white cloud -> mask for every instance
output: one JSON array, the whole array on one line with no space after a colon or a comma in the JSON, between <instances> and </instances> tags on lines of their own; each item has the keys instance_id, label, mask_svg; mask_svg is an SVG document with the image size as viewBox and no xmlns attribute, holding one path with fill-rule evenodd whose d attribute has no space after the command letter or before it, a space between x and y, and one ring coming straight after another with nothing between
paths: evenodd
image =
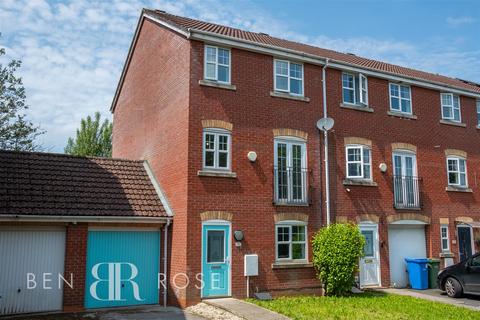
<instances>
[{"instance_id":1,"label":"white cloud","mask_svg":"<svg viewBox=\"0 0 480 320\"><path fill-rule=\"evenodd\" d=\"M451 26L456 27L462 25L466 25L471 24L475 22L475 19L469 16L463 16L459 17L447 17L446 20L447 24Z\"/></svg>"},{"instance_id":2,"label":"white cloud","mask_svg":"<svg viewBox=\"0 0 480 320\"><path fill-rule=\"evenodd\" d=\"M36 0L2 0L0 4L0 29L2 33L1 44L7 48L9 58L19 58L23 60L21 71L27 91L28 104L32 107L27 111L30 119L48 131L42 139L44 147L61 153L68 137L74 134L81 118L100 110L103 116L110 118L109 108L137 21L142 7L158 8L174 14L184 15L254 31L266 32L274 36L311 44L426 70L479 81L480 67L480 52L465 52L455 46L447 50L438 44L444 43L441 38L420 44L415 44L395 39L378 39L373 37L333 38L320 34L307 35L294 32L284 20L276 19L271 13L262 11L251 3L238 2L234 4L211 0L126 0L98 1L72 0L63 2Z\"/></svg>"}]
</instances>

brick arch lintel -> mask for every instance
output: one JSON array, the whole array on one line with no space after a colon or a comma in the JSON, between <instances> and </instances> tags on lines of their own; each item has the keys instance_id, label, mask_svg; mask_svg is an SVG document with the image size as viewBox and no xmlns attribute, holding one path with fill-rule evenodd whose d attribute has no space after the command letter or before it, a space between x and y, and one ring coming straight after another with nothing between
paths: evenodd
<instances>
[{"instance_id":1,"label":"brick arch lintel","mask_svg":"<svg viewBox=\"0 0 480 320\"><path fill-rule=\"evenodd\" d=\"M300 130L287 128L276 128L278 129L273 129L273 133L274 137L283 136L290 136L295 137L306 140L308 139L308 133Z\"/></svg>"},{"instance_id":2,"label":"brick arch lintel","mask_svg":"<svg viewBox=\"0 0 480 320\"><path fill-rule=\"evenodd\" d=\"M208 120L202 120L202 127L205 128L217 128L224 129L230 131L234 130L233 129L233 125L232 123L221 120L218 120L210 119Z\"/></svg>"},{"instance_id":3,"label":"brick arch lintel","mask_svg":"<svg viewBox=\"0 0 480 320\"><path fill-rule=\"evenodd\" d=\"M427 216L421 214L415 213L397 213L399 214L395 214L387 216L387 223L389 224L397 221L406 220L413 220L422 222L426 224L430 224L431 222L431 218Z\"/></svg>"},{"instance_id":4,"label":"brick arch lintel","mask_svg":"<svg viewBox=\"0 0 480 320\"><path fill-rule=\"evenodd\" d=\"M445 156L458 156L463 158L467 158L467 152L461 150L455 149L445 149Z\"/></svg>"},{"instance_id":5,"label":"brick arch lintel","mask_svg":"<svg viewBox=\"0 0 480 320\"><path fill-rule=\"evenodd\" d=\"M200 213L200 216L202 221L213 220L219 220L232 221L233 217L233 213L224 211L207 211Z\"/></svg>"},{"instance_id":6,"label":"brick arch lintel","mask_svg":"<svg viewBox=\"0 0 480 320\"><path fill-rule=\"evenodd\" d=\"M292 213L289 212L285 213L277 213L274 215L274 219L275 223L288 220L298 221L302 221L303 222L308 223L309 218L308 214L300 213Z\"/></svg>"},{"instance_id":7,"label":"brick arch lintel","mask_svg":"<svg viewBox=\"0 0 480 320\"><path fill-rule=\"evenodd\" d=\"M397 142L391 144L392 150L407 150L415 153L417 152L417 148L415 145L407 143L401 143Z\"/></svg>"},{"instance_id":8,"label":"brick arch lintel","mask_svg":"<svg viewBox=\"0 0 480 320\"><path fill-rule=\"evenodd\" d=\"M378 215L372 214L361 214L356 217L356 222L359 224L363 222L370 222L377 223L377 225L380 221L380 217Z\"/></svg>"},{"instance_id":9,"label":"brick arch lintel","mask_svg":"<svg viewBox=\"0 0 480 320\"><path fill-rule=\"evenodd\" d=\"M359 137L344 137L344 144L347 145L352 145L356 144L363 145L370 147L372 146L372 141L368 139Z\"/></svg>"}]
</instances>

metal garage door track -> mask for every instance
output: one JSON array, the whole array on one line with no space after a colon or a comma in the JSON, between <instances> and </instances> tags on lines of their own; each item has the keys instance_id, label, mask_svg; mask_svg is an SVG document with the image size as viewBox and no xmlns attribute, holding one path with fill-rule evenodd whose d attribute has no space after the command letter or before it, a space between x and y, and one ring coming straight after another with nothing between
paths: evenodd
<instances>
[{"instance_id":1,"label":"metal garage door track","mask_svg":"<svg viewBox=\"0 0 480 320\"><path fill-rule=\"evenodd\" d=\"M287 317L272 311L266 309L256 305L240 300L232 298L223 298L219 299L212 299L204 300L203 302L210 305L223 309L237 316L247 320L286 320L291 319Z\"/></svg>"}]
</instances>

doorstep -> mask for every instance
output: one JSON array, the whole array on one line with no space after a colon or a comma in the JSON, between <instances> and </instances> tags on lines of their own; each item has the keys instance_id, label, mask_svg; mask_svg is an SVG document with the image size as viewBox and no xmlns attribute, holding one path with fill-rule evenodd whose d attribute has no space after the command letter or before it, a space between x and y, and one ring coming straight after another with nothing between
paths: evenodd
<instances>
[{"instance_id":1,"label":"doorstep","mask_svg":"<svg viewBox=\"0 0 480 320\"><path fill-rule=\"evenodd\" d=\"M248 302L233 298L221 298L217 299L209 299L203 300L203 302L210 305L227 311L237 316L247 320L256 320L260 319L265 320L286 320L291 319L287 317L272 311L266 309Z\"/></svg>"}]
</instances>

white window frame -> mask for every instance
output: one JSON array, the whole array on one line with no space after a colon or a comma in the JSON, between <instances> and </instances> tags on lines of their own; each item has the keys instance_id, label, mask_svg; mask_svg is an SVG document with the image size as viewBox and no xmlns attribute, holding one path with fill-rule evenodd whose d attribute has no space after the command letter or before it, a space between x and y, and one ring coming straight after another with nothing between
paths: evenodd
<instances>
[{"instance_id":1,"label":"white window frame","mask_svg":"<svg viewBox=\"0 0 480 320\"><path fill-rule=\"evenodd\" d=\"M290 95L299 96L304 96L304 80L305 76L304 69L304 64L299 62L292 61L280 59L274 59L273 68L274 91L283 92L289 93ZM287 63L287 75L279 75L279 76L287 78L287 89L281 89L277 88L277 83L276 76L277 78L276 67L276 63L278 62L282 62ZM290 65L291 63L299 65L301 65L302 69L302 78L292 77L290 74ZM302 81L301 82L302 93L300 94L291 92L290 83L290 79L298 80Z\"/></svg>"},{"instance_id":2,"label":"white window frame","mask_svg":"<svg viewBox=\"0 0 480 320\"><path fill-rule=\"evenodd\" d=\"M227 130L214 128L206 128L203 130L202 153L202 166L203 170L210 171L231 171L231 141L232 139L231 132ZM213 148L214 156L214 166L206 166L206 134L214 135L214 150ZM219 151L219 136L227 136L228 138L227 147L227 151ZM227 153L227 167L218 167L219 159L219 153Z\"/></svg>"},{"instance_id":3,"label":"white window frame","mask_svg":"<svg viewBox=\"0 0 480 320\"><path fill-rule=\"evenodd\" d=\"M368 78L364 74L360 73L355 74L355 73L346 72L342 72L342 79L341 77L342 85L342 102L345 104L359 106L368 106ZM347 75L353 78L353 88L345 87L343 83L343 75ZM345 97L343 93L344 89L345 90L353 91L353 96L354 102L345 101ZM362 92L366 93L365 94L365 100L364 98ZM358 81L358 93L357 90L357 79ZM361 81L365 79L365 82ZM365 84L365 86L362 85Z\"/></svg>"},{"instance_id":4,"label":"white window frame","mask_svg":"<svg viewBox=\"0 0 480 320\"><path fill-rule=\"evenodd\" d=\"M458 122L459 124L462 120L462 118L461 105L460 96L452 94L453 93L441 93L440 98L442 119L454 122ZM458 99L458 103L459 119L457 120L455 119L454 110L458 108L455 108L454 98L455 95ZM450 96L452 104L450 105L444 105L443 102L443 97L446 96ZM450 108L452 116L450 117L445 116L444 111L444 107Z\"/></svg>"},{"instance_id":5,"label":"white window frame","mask_svg":"<svg viewBox=\"0 0 480 320\"><path fill-rule=\"evenodd\" d=\"M442 252L450 252L450 248L449 231L449 226L446 224L441 224L440 229L440 240L441 248ZM443 242L445 239L447 243L447 247L445 248L444 249ZM445 237L443 236L443 232L445 229Z\"/></svg>"},{"instance_id":6,"label":"white window frame","mask_svg":"<svg viewBox=\"0 0 480 320\"><path fill-rule=\"evenodd\" d=\"M477 122L477 127L479 127L480 129L480 99L478 100L476 100L476 106Z\"/></svg>"},{"instance_id":7,"label":"white window frame","mask_svg":"<svg viewBox=\"0 0 480 320\"><path fill-rule=\"evenodd\" d=\"M449 186L453 186L461 188L468 188L468 174L467 163L466 158L455 156L450 156L448 157L447 158L446 164L447 172L447 181ZM448 162L451 161L456 161L458 170L456 171L451 171L450 172ZM449 178L450 174L451 173L456 173L458 176L458 183L451 183ZM460 172L460 161L464 161L465 163L465 172ZM461 181L460 176L463 173L465 174L465 185L462 185L460 181Z\"/></svg>"},{"instance_id":8,"label":"white window frame","mask_svg":"<svg viewBox=\"0 0 480 320\"><path fill-rule=\"evenodd\" d=\"M350 145L346 145L345 150L346 175L347 179L357 179L369 181L372 181L373 177L372 176L372 151L370 147L365 145L356 144L352 144ZM349 170L348 165L351 163L359 163L361 164L360 169L361 167L361 175L357 176L352 176L349 174ZM370 153L369 162L368 164L370 169L369 174L370 178L365 178L364 167L365 163L364 162L364 150L369 150ZM348 150L350 150L351 149L360 149L360 160L358 161L349 161L348 158Z\"/></svg>"},{"instance_id":9,"label":"white window frame","mask_svg":"<svg viewBox=\"0 0 480 320\"><path fill-rule=\"evenodd\" d=\"M291 152L293 145L297 145L301 146L302 154L301 165L302 173L304 169L308 173L307 160L307 154L306 141L303 139L293 137L285 136L280 136L274 138L274 167L277 167L278 163L278 144L287 144L287 159L286 168L293 168ZM307 202L308 200L308 194L307 177L302 182L303 196ZM293 192L293 186L292 181L288 180L288 194L287 199L290 199ZM277 188L278 186L274 184L274 188ZM303 178L303 172L302 175Z\"/></svg>"},{"instance_id":10,"label":"white window frame","mask_svg":"<svg viewBox=\"0 0 480 320\"><path fill-rule=\"evenodd\" d=\"M412 115L413 113L412 93L411 86L402 84L394 83L389 83L389 96L390 110L393 112ZM409 90L410 99L403 98L401 95L401 87L407 87ZM411 102L410 103L410 112L406 112L402 111L402 100ZM399 101L399 109L394 109L392 105L392 98L397 98ZM393 97L391 87L393 86L397 87L398 92L398 96L394 96Z\"/></svg>"},{"instance_id":11,"label":"white window frame","mask_svg":"<svg viewBox=\"0 0 480 320\"><path fill-rule=\"evenodd\" d=\"M366 76L361 73L359 75L359 98L360 104L367 105L368 105L368 80ZM365 98L363 97L363 93L365 93ZM365 87L362 85L365 84Z\"/></svg>"},{"instance_id":12,"label":"white window frame","mask_svg":"<svg viewBox=\"0 0 480 320\"><path fill-rule=\"evenodd\" d=\"M205 45L204 52L204 79L211 81L215 81L220 83L229 84L231 83L231 66L232 62L231 57L231 50L227 48L208 45ZM218 65L223 66L228 68L228 81L222 81L218 80ZM228 65L219 63L218 58L219 60L218 51L220 49L228 51L229 55L229 63ZM207 62L207 52L208 48L214 49L215 51L215 62ZM207 64L214 64L215 66L215 76L213 77L208 77L207 74Z\"/></svg>"},{"instance_id":13,"label":"white window frame","mask_svg":"<svg viewBox=\"0 0 480 320\"><path fill-rule=\"evenodd\" d=\"M281 221L275 224L275 260L279 262L301 262L308 263L308 256L309 258L308 251L308 228L307 223L302 221L290 220L284 220L286 221ZM292 259L293 250L292 252L293 243L299 243L305 245L305 259ZM305 232L305 241L292 241L292 226L304 226ZM278 239L278 227L289 227L289 241L285 241L279 242ZM278 244L289 244L289 258L278 258Z\"/></svg>"}]
</instances>

